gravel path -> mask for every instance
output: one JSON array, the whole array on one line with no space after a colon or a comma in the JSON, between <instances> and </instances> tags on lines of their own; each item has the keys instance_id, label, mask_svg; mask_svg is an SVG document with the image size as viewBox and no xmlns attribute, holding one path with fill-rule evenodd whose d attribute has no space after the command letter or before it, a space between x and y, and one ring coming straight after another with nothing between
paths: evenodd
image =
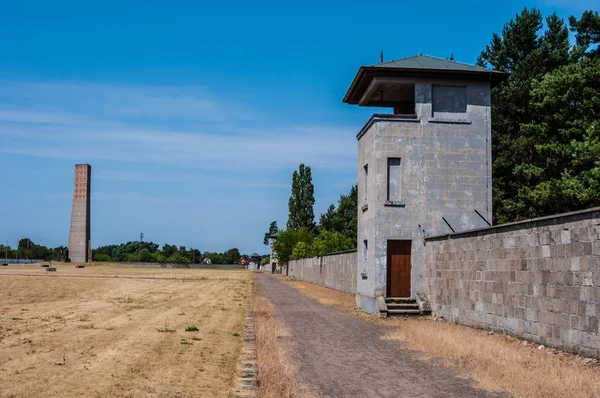
<instances>
[{"instance_id":1,"label":"gravel path","mask_svg":"<svg viewBox=\"0 0 600 398\"><path fill-rule=\"evenodd\" d=\"M299 382L319 388L325 397L478 397L501 396L475 388L470 380L458 378L453 370L414 358L415 353L401 347L398 342L380 339L391 329L383 327L323 305L302 295L296 290L268 274L256 273L256 279L263 293L275 305L275 316L290 329L291 337L286 338L298 369Z\"/></svg>"}]
</instances>

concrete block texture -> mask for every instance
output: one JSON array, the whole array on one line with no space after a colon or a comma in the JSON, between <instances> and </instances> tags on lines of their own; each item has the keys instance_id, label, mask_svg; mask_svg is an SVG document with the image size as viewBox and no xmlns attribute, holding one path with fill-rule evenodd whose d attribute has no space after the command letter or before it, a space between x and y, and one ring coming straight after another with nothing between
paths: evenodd
<instances>
[{"instance_id":1,"label":"concrete block texture","mask_svg":"<svg viewBox=\"0 0 600 398\"><path fill-rule=\"evenodd\" d=\"M356 291L356 278L357 258L356 251L346 252L318 257L299 259L289 261L289 276L295 278L326 287L340 291L354 294Z\"/></svg>"},{"instance_id":2,"label":"concrete block texture","mask_svg":"<svg viewBox=\"0 0 600 398\"><path fill-rule=\"evenodd\" d=\"M71 222L69 241L68 245L69 251L69 256L72 262L87 262L92 259L89 258L90 244L90 205L91 183L91 166L88 164L77 164L75 168L74 189Z\"/></svg>"},{"instance_id":3,"label":"concrete block texture","mask_svg":"<svg viewBox=\"0 0 600 398\"><path fill-rule=\"evenodd\" d=\"M428 236L485 227L492 216L491 189L491 132L489 82L449 82L421 79L415 83L415 93L417 120L399 120L379 115L373 118L358 135L358 212L357 293L362 297L356 303L368 302L370 309L376 297L387 295L387 248L389 240L411 240L411 267L410 284L411 298L426 290L425 248L424 239ZM467 99L462 113L445 112L442 121L432 113L432 88L443 86L442 90L456 91ZM515 239L505 244L511 246L517 245Z\"/></svg>"},{"instance_id":4,"label":"concrete block texture","mask_svg":"<svg viewBox=\"0 0 600 398\"><path fill-rule=\"evenodd\" d=\"M503 332L543 344L588 356L600 358L600 333L598 320L600 313L600 279L597 266L600 262L600 252L594 252L593 248L599 242L600 208L593 209L441 236L425 238L427 292L434 313L456 323Z\"/></svg>"}]
</instances>

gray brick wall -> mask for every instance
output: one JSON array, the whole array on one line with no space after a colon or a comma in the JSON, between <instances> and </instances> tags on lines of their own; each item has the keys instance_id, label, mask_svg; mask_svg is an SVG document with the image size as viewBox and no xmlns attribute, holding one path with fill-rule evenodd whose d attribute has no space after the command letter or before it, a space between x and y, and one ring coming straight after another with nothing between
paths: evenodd
<instances>
[{"instance_id":1,"label":"gray brick wall","mask_svg":"<svg viewBox=\"0 0 600 398\"><path fill-rule=\"evenodd\" d=\"M342 253L325 256L293 260L289 262L289 276L322 286L349 293L356 293L356 269L357 251L351 251Z\"/></svg>"},{"instance_id":2,"label":"gray brick wall","mask_svg":"<svg viewBox=\"0 0 600 398\"><path fill-rule=\"evenodd\" d=\"M474 231L426 238L426 269L427 291L434 313L456 323L503 332L542 344L593 357L600 358L600 337L598 323L600 312L600 207L588 210L503 225Z\"/></svg>"}]
</instances>

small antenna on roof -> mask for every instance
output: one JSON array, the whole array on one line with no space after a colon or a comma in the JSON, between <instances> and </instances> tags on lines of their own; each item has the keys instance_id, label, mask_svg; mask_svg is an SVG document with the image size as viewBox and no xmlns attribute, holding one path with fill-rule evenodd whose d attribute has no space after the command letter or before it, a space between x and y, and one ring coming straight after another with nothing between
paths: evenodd
<instances>
[{"instance_id":1,"label":"small antenna on roof","mask_svg":"<svg viewBox=\"0 0 600 398\"><path fill-rule=\"evenodd\" d=\"M380 63L383 63L384 58L384 54L382 49L380 52Z\"/></svg>"},{"instance_id":2,"label":"small antenna on roof","mask_svg":"<svg viewBox=\"0 0 600 398\"><path fill-rule=\"evenodd\" d=\"M450 61L454 61L454 56L452 52L451 55L449 59Z\"/></svg>"}]
</instances>

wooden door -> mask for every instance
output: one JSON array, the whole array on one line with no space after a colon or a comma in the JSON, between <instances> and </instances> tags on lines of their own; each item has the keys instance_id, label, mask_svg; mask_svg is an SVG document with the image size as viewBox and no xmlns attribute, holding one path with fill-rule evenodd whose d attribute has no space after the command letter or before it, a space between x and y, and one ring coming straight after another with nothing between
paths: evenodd
<instances>
[{"instance_id":1,"label":"wooden door","mask_svg":"<svg viewBox=\"0 0 600 398\"><path fill-rule=\"evenodd\" d=\"M387 297L411 297L411 240L387 240Z\"/></svg>"},{"instance_id":2,"label":"wooden door","mask_svg":"<svg viewBox=\"0 0 600 398\"><path fill-rule=\"evenodd\" d=\"M272 263L272 271L270 272L275 273L276 271L276 263Z\"/></svg>"}]
</instances>

